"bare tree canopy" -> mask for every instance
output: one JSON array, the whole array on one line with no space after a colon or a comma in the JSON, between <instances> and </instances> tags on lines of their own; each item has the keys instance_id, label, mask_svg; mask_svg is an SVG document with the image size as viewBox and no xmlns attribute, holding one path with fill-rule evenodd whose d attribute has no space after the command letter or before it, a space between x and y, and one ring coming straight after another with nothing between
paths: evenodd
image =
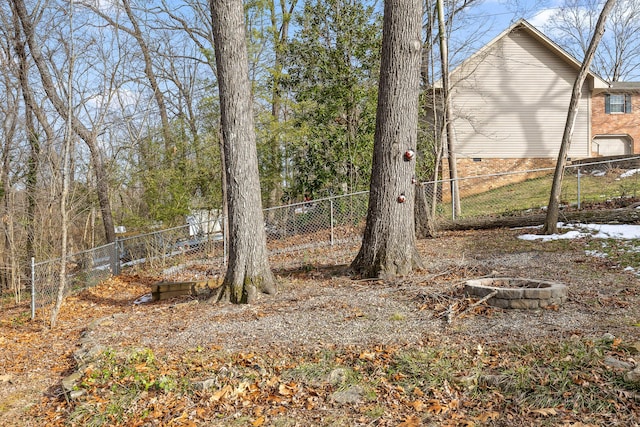
<instances>
[{"instance_id":1,"label":"bare tree canopy","mask_svg":"<svg viewBox=\"0 0 640 427\"><path fill-rule=\"evenodd\" d=\"M595 53L591 67L598 74L609 81L637 80L640 76L640 2L636 0L618 0L610 13L605 26L606 32ZM591 36L598 20L601 1L597 0L564 0L562 4L551 17L542 29L547 33L569 52L580 60L585 57L589 44Z\"/></svg>"}]
</instances>

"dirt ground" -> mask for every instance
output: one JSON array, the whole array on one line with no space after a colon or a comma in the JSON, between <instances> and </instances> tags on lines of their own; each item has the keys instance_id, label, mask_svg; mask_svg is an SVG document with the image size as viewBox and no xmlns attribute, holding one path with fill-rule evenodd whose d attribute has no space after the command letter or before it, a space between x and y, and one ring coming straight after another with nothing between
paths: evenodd
<instances>
[{"instance_id":1,"label":"dirt ground","mask_svg":"<svg viewBox=\"0 0 640 427\"><path fill-rule=\"evenodd\" d=\"M632 343L640 341L640 300L638 276L605 259L585 255L584 241L533 242L516 239L522 230L499 229L487 231L448 232L434 239L420 241L419 246L426 268L409 277L392 280L359 280L350 276L347 265L335 265L330 259L316 257L298 269L281 268L274 262L273 267L279 281L279 293L274 296L265 296L253 305L216 305L186 297L160 302L133 304L158 278L139 275L114 277L94 288L68 298L56 328L48 330L43 321L30 322L26 304L3 309L0 319L0 424L21 426L65 423L62 408L56 416L56 400L63 408L65 400L60 381L78 367L77 356L81 347L88 351L137 347L152 349L157 355L176 358L192 349L218 348L233 353L308 352L326 348L404 346L427 345L431 342L478 343L488 348L494 344L521 343L578 338L596 340L606 336ZM483 306L469 307L473 302L462 294L463 282L477 277L520 277L560 282L568 286L569 298L562 306L536 310L505 310Z\"/></svg>"}]
</instances>

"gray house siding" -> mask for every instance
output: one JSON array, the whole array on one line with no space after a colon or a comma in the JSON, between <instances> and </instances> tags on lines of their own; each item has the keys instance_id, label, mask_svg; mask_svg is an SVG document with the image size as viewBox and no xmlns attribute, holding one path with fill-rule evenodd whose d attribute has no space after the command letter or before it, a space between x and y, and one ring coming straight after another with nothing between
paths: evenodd
<instances>
[{"instance_id":1,"label":"gray house siding","mask_svg":"<svg viewBox=\"0 0 640 427\"><path fill-rule=\"evenodd\" d=\"M468 158L540 158L556 158L564 129L572 88L578 72L574 64L570 64L522 28L516 27L513 31L496 40L457 69L452 76L452 100L454 112L455 144L454 149L459 159ZM583 87L578 116L569 153L570 158L581 158L590 156L590 138L589 105L590 89L587 81Z\"/></svg>"}]
</instances>

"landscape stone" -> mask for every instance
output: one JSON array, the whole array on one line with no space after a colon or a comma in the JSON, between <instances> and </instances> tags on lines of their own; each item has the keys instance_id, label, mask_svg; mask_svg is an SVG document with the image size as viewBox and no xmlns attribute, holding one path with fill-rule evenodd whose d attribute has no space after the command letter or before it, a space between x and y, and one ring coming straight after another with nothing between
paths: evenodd
<instances>
[{"instance_id":1,"label":"landscape stone","mask_svg":"<svg viewBox=\"0 0 640 427\"><path fill-rule=\"evenodd\" d=\"M361 386L355 385L345 390L336 392L332 394L331 399L335 402L341 404L357 403L361 402L363 398L364 390Z\"/></svg>"},{"instance_id":2,"label":"landscape stone","mask_svg":"<svg viewBox=\"0 0 640 427\"><path fill-rule=\"evenodd\" d=\"M633 368L633 364L618 359L613 357L606 357L604 361L604 364L609 367L616 369L625 370L629 370Z\"/></svg>"},{"instance_id":3,"label":"landscape stone","mask_svg":"<svg viewBox=\"0 0 640 427\"><path fill-rule=\"evenodd\" d=\"M625 373L624 377L625 381L636 384L636 385L640 385L640 366L639 366L634 369Z\"/></svg>"}]
</instances>

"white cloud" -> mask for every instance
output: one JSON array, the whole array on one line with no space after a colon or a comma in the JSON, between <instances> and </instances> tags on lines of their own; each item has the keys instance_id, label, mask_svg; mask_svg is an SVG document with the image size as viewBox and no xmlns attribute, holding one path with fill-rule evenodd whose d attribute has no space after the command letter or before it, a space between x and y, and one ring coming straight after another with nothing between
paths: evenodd
<instances>
[{"instance_id":1,"label":"white cloud","mask_svg":"<svg viewBox=\"0 0 640 427\"><path fill-rule=\"evenodd\" d=\"M527 21L537 28L543 28L551 19L558 10L554 8L549 9L543 9L538 12L531 18Z\"/></svg>"}]
</instances>

